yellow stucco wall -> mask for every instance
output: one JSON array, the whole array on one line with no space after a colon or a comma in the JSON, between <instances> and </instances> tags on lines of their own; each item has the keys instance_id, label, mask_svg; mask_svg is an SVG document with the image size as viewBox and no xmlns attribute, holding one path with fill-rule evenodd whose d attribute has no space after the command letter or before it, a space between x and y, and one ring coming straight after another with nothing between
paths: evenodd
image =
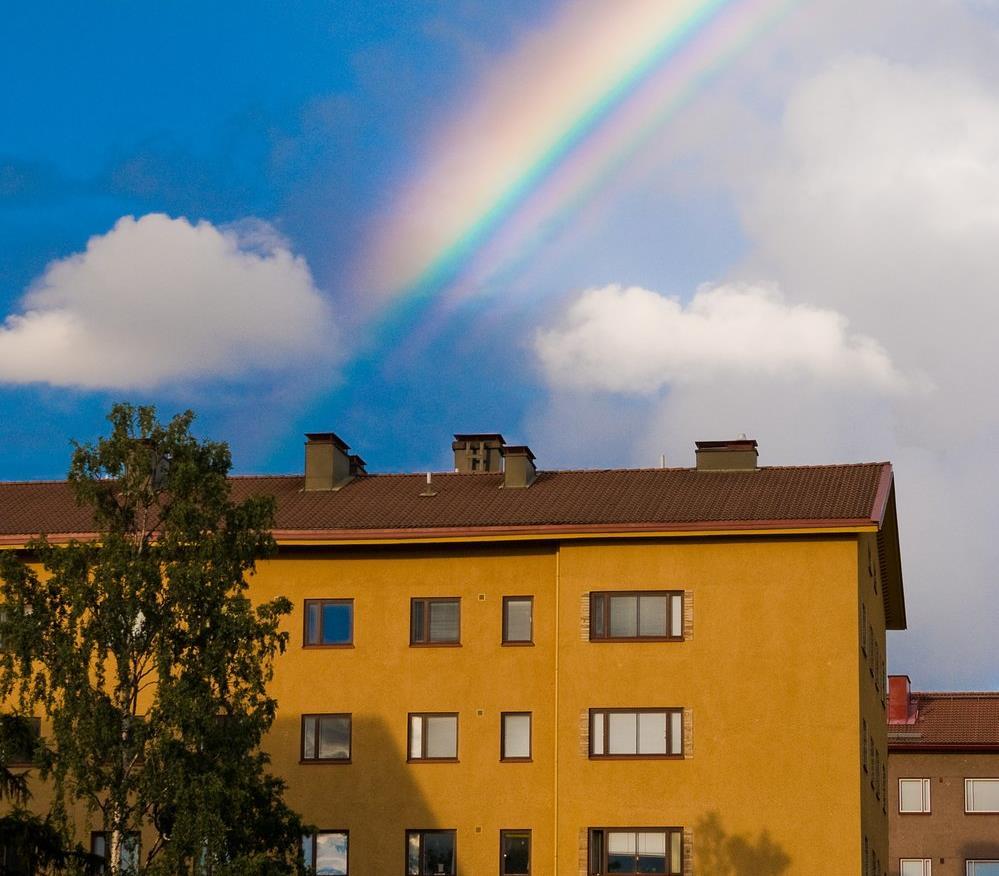
<instances>
[{"instance_id":1,"label":"yellow stucco wall","mask_svg":"<svg viewBox=\"0 0 999 876\"><path fill-rule=\"evenodd\" d=\"M454 547L303 551L261 564L252 589L259 599L284 593L297 607L287 624L292 646L280 660L273 689L281 709L268 743L275 769L290 781L289 802L321 828L351 830L351 873L402 873L406 828L455 828L462 875L497 873L500 829L532 828L534 873L580 874L587 826L680 826L686 829L689 872L704 873L697 862L724 862L760 874L860 873L862 835L883 845L878 858L887 861L886 824L865 800L860 763L860 708L877 715L867 695L858 646L858 542L855 536L813 538L672 539ZM687 713L688 756L681 760L592 761L586 757L585 714L594 707L683 707ZM689 640L678 643L592 643L586 636L588 592L615 589L680 589L688 595ZM459 763L406 763L407 712L456 710L459 716ZM300 714L314 712L353 713L352 764L299 764ZM412 596L461 597L461 647L410 648L409 604ZM338 597L355 599L354 648L303 650L303 600ZM535 596L534 647L512 648L500 645L502 596ZM533 711L533 762L499 762L501 711Z\"/></svg>"}]
</instances>

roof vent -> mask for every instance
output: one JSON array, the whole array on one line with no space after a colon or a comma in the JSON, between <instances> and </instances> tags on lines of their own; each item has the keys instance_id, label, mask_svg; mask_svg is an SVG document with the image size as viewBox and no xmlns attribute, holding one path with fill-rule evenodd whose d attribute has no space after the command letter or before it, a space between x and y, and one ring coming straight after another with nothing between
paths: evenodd
<instances>
[{"instance_id":1,"label":"roof vent","mask_svg":"<svg viewBox=\"0 0 999 876\"><path fill-rule=\"evenodd\" d=\"M481 472L499 472L502 468L502 451L504 443L502 435L495 433L476 433L472 434L455 434L453 445L455 471L460 473Z\"/></svg>"},{"instance_id":2,"label":"roof vent","mask_svg":"<svg viewBox=\"0 0 999 876\"><path fill-rule=\"evenodd\" d=\"M695 441L696 468L700 471L757 471L757 440L741 438L727 441Z\"/></svg>"},{"instance_id":3,"label":"roof vent","mask_svg":"<svg viewBox=\"0 0 999 876\"><path fill-rule=\"evenodd\" d=\"M348 453L350 447L333 432L325 433L307 433L305 449L305 491L339 490L357 476L365 474L365 462L360 456Z\"/></svg>"},{"instance_id":4,"label":"roof vent","mask_svg":"<svg viewBox=\"0 0 999 876\"><path fill-rule=\"evenodd\" d=\"M534 462L535 457L531 450L525 445L509 445L503 447L502 452L504 463L504 488L527 488L536 480L537 472Z\"/></svg>"}]
</instances>

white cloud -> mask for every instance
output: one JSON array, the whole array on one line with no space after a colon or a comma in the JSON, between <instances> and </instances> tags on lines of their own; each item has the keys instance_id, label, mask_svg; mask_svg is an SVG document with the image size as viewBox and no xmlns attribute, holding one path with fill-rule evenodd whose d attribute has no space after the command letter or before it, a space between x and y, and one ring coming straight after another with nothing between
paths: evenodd
<instances>
[{"instance_id":1,"label":"white cloud","mask_svg":"<svg viewBox=\"0 0 999 876\"><path fill-rule=\"evenodd\" d=\"M539 332L535 346L549 383L562 387L631 393L652 393L669 386L753 377L818 379L829 383L869 385L887 391L902 389L904 384L885 351L872 338L849 333L845 317L829 309L786 303L776 289L745 283L700 288L686 307L677 299L636 287L609 286L584 292L571 304L560 327Z\"/></svg>"},{"instance_id":2,"label":"white cloud","mask_svg":"<svg viewBox=\"0 0 999 876\"><path fill-rule=\"evenodd\" d=\"M90 238L85 251L51 263L23 297L20 313L9 315L0 330L0 383L42 382L58 386L93 388L143 388L204 378L234 378L248 373L300 366L314 359L329 362L337 341L329 308L313 281L308 266L269 225L255 219L227 229L153 213L140 218L122 217L108 233Z\"/></svg>"}]
</instances>

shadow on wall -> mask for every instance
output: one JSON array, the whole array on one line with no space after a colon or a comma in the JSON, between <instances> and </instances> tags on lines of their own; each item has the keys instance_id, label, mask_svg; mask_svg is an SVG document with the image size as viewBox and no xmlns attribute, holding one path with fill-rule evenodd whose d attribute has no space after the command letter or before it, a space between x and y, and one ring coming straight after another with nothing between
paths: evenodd
<instances>
[{"instance_id":1,"label":"shadow on wall","mask_svg":"<svg viewBox=\"0 0 999 876\"><path fill-rule=\"evenodd\" d=\"M320 763L299 763L300 717L279 715L268 741L272 756L272 770L289 781L284 799L320 831L349 831L349 872L354 873L408 873L406 831L445 831L456 826L440 823L418 782L419 771L428 767L406 764L406 754L381 718L354 713L350 764ZM461 876L464 871L454 865L448 853L451 837L433 834L422 837L421 872ZM336 700L318 696L316 712L332 711ZM346 872L331 859L328 870L320 864L320 874ZM458 770L459 764L430 765L429 770ZM456 835L458 859L469 838Z\"/></svg>"},{"instance_id":2,"label":"shadow on wall","mask_svg":"<svg viewBox=\"0 0 999 876\"><path fill-rule=\"evenodd\" d=\"M791 860L782 847L772 840L768 832L764 829L754 841L750 836L729 834L724 829L719 815L713 812L708 814L696 824L694 831L695 863L696 872L720 876L779 876L788 870Z\"/></svg>"}]
</instances>

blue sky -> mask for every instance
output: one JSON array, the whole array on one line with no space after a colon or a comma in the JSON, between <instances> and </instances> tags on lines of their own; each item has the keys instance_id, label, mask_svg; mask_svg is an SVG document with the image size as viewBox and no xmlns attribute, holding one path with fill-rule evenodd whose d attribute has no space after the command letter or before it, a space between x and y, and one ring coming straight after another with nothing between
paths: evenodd
<instances>
[{"instance_id":1,"label":"blue sky","mask_svg":"<svg viewBox=\"0 0 999 876\"><path fill-rule=\"evenodd\" d=\"M656 31L703 4L644 0L368 2L14 4L0 29L0 439L3 480L62 477L71 441L96 437L112 401L153 402L164 415L191 407L204 434L230 442L240 472L298 472L304 431L336 430L378 471L446 469L453 431L498 430L533 447L542 467L648 465L691 465L693 440L747 433L760 440L763 463L788 464L891 459L896 467L911 630L892 639L892 670L910 671L916 686L999 685L999 667L984 651L997 619L990 588L999 553L991 532L999 518L999 474L985 469L999 417L989 376L998 366L995 239L999 231L999 6L991 0L925 0L918 17L900 0L735 0L623 98L522 200L448 285L419 305L404 295L413 278L466 232L599 97L621 82ZM727 36L745 34L760 25L735 53L718 49ZM785 9L764 27L757 10Z\"/></svg>"}]
</instances>

